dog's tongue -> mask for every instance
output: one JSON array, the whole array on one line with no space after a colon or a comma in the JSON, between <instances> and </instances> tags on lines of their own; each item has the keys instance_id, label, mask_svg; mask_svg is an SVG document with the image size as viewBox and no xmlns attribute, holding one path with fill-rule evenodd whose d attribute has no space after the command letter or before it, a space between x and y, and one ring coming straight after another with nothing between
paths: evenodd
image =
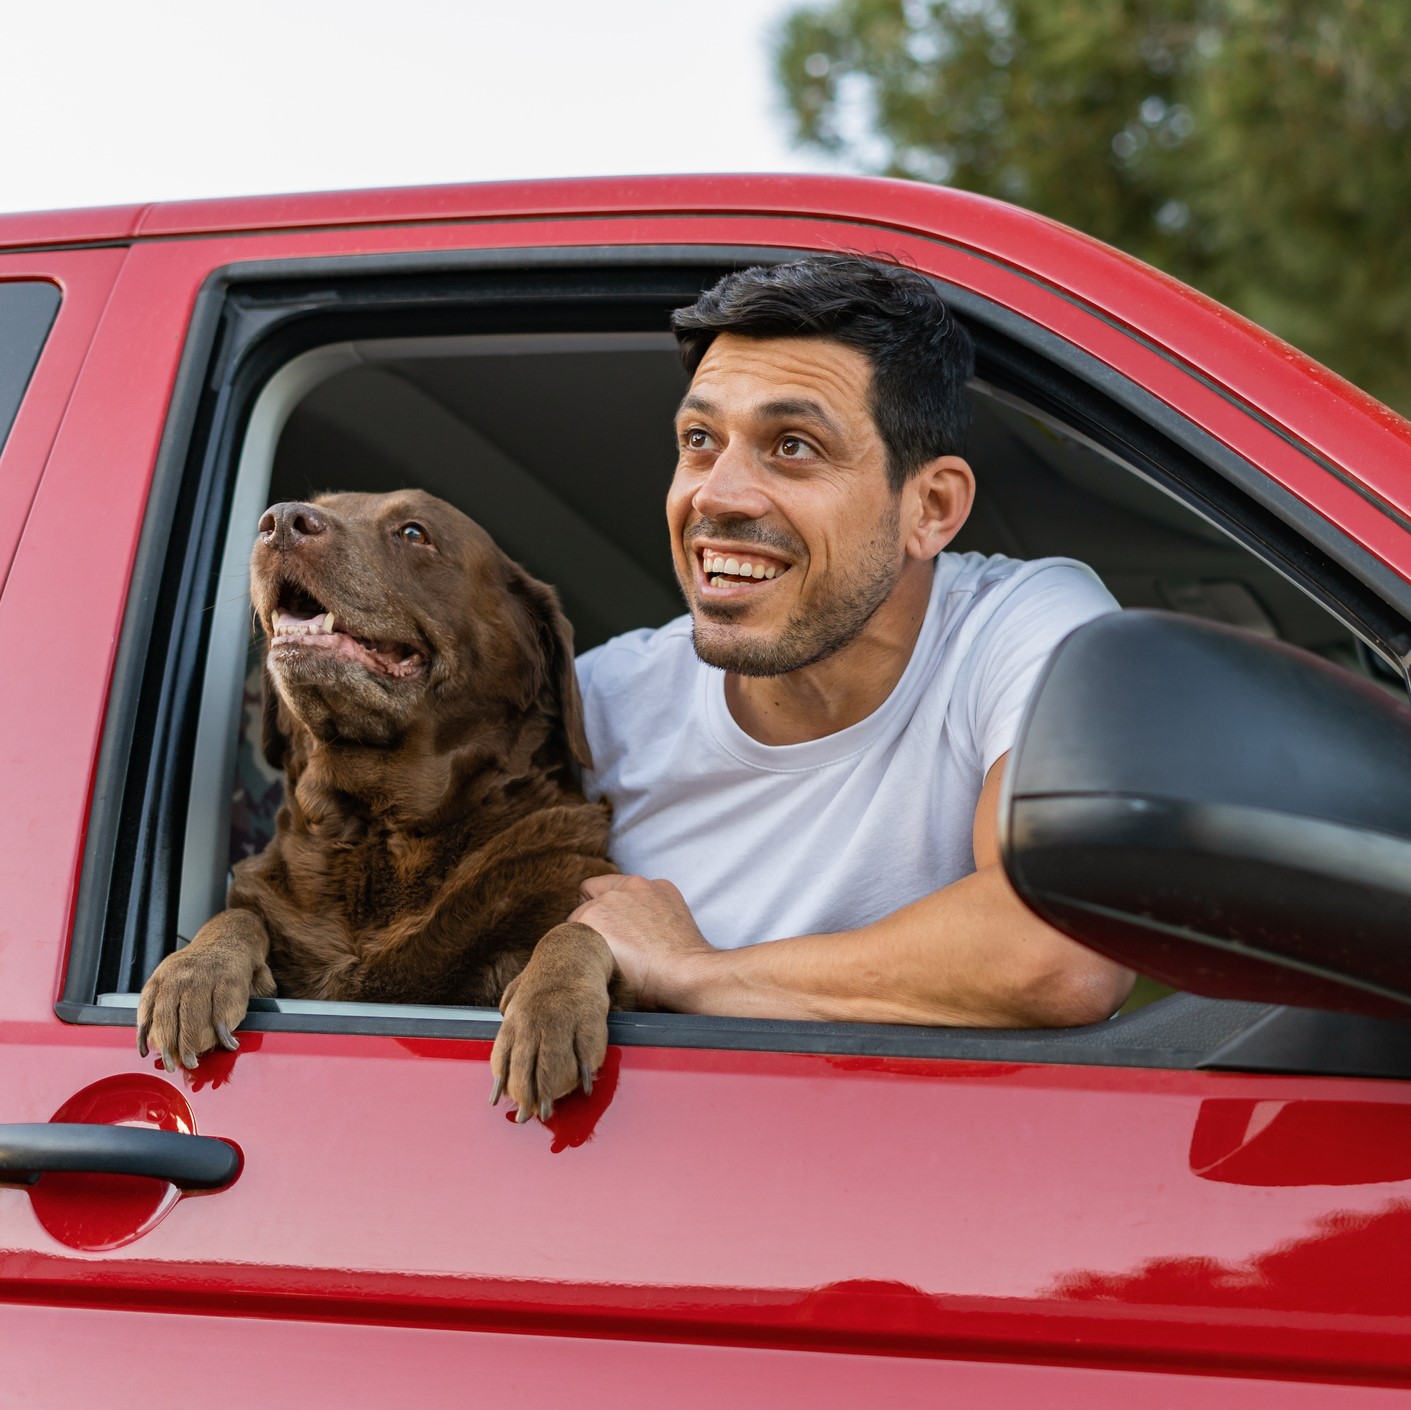
<instances>
[{"instance_id":1,"label":"dog's tongue","mask_svg":"<svg viewBox=\"0 0 1411 1410\"><path fill-rule=\"evenodd\" d=\"M332 631L333 613L322 613L306 618L301 618L290 612L280 611L277 615L275 625L276 631L304 629L303 630L311 633Z\"/></svg>"}]
</instances>

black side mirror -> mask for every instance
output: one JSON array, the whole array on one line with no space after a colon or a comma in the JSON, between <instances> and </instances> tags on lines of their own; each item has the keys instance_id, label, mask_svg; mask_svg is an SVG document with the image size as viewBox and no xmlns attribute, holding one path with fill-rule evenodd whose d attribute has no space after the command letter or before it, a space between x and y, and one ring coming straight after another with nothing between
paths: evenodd
<instances>
[{"instance_id":1,"label":"black side mirror","mask_svg":"<svg viewBox=\"0 0 1411 1410\"><path fill-rule=\"evenodd\" d=\"M1305 652L1233 629L1169 614L1133 611L1101 618L1076 631L1055 652L1030 704L1007 773L1000 822L1002 859L1012 886L1031 909L1062 932L1142 973L1197 994L1411 1019L1411 710L1376 686Z\"/></svg>"}]
</instances>

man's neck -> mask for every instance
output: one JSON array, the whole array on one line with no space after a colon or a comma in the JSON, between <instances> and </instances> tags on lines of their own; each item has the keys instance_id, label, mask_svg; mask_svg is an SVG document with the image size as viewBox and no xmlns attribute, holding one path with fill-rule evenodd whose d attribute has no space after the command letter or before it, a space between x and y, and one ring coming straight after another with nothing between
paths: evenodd
<instances>
[{"instance_id":1,"label":"man's neck","mask_svg":"<svg viewBox=\"0 0 1411 1410\"><path fill-rule=\"evenodd\" d=\"M897 586L852 643L815 664L777 676L749 677L731 673L725 679L725 699L736 724L759 743L774 746L805 742L831 735L866 718L886 700L906 669L918 639L930 597L935 560L920 562L909 561Z\"/></svg>"}]
</instances>

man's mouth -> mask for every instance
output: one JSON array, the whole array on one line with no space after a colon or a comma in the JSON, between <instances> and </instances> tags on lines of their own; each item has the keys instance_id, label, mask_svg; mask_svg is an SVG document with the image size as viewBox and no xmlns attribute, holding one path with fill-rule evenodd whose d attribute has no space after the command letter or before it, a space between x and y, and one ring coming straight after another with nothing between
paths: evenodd
<instances>
[{"instance_id":1,"label":"man's mouth","mask_svg":"<svg viewBox=\"0 0 1411 1410\"><path fill-rule=\"evenodd\" d=\"M297 659L314 659L314 652L326 659L351 660L376 674L397 679L410 679L422 674L426 666L426 654L422 646L355 634L337 620L336 614L297 585L285 583L281 587L268 629L272 652Z\"/></svg>"},{"instance_id":2,"label":"man's mouth","mask_svg":"<svg viewBox=\"0 0 1411 1410\"><path fill-rule=\"evenodd\" d=\"M788 571L791 565L769 555L750 550L726 550L708 546L696 550L703 578L712 588L730 588L777 578Z\"/></svg>"}]
</instances>

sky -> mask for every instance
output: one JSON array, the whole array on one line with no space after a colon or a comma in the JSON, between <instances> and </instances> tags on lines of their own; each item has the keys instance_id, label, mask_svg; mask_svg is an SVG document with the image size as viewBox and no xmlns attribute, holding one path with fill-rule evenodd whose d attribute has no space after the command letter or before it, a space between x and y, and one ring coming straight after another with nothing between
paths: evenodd
<instances>
[{"instance_id":1,"label":"sky","mask_svg":"<svg viewBox=\"0 0 1411 1410\"><path fill-rule=\"evenodd\" d=\"M770 35L799 0L325 0L247 0L219 6L207 0L51 0L4 6L0 80L0 212L238 194L589 174L838 169L825 158L791 148L787 120L770 78Z\"/></svg>"}]
</instances>

